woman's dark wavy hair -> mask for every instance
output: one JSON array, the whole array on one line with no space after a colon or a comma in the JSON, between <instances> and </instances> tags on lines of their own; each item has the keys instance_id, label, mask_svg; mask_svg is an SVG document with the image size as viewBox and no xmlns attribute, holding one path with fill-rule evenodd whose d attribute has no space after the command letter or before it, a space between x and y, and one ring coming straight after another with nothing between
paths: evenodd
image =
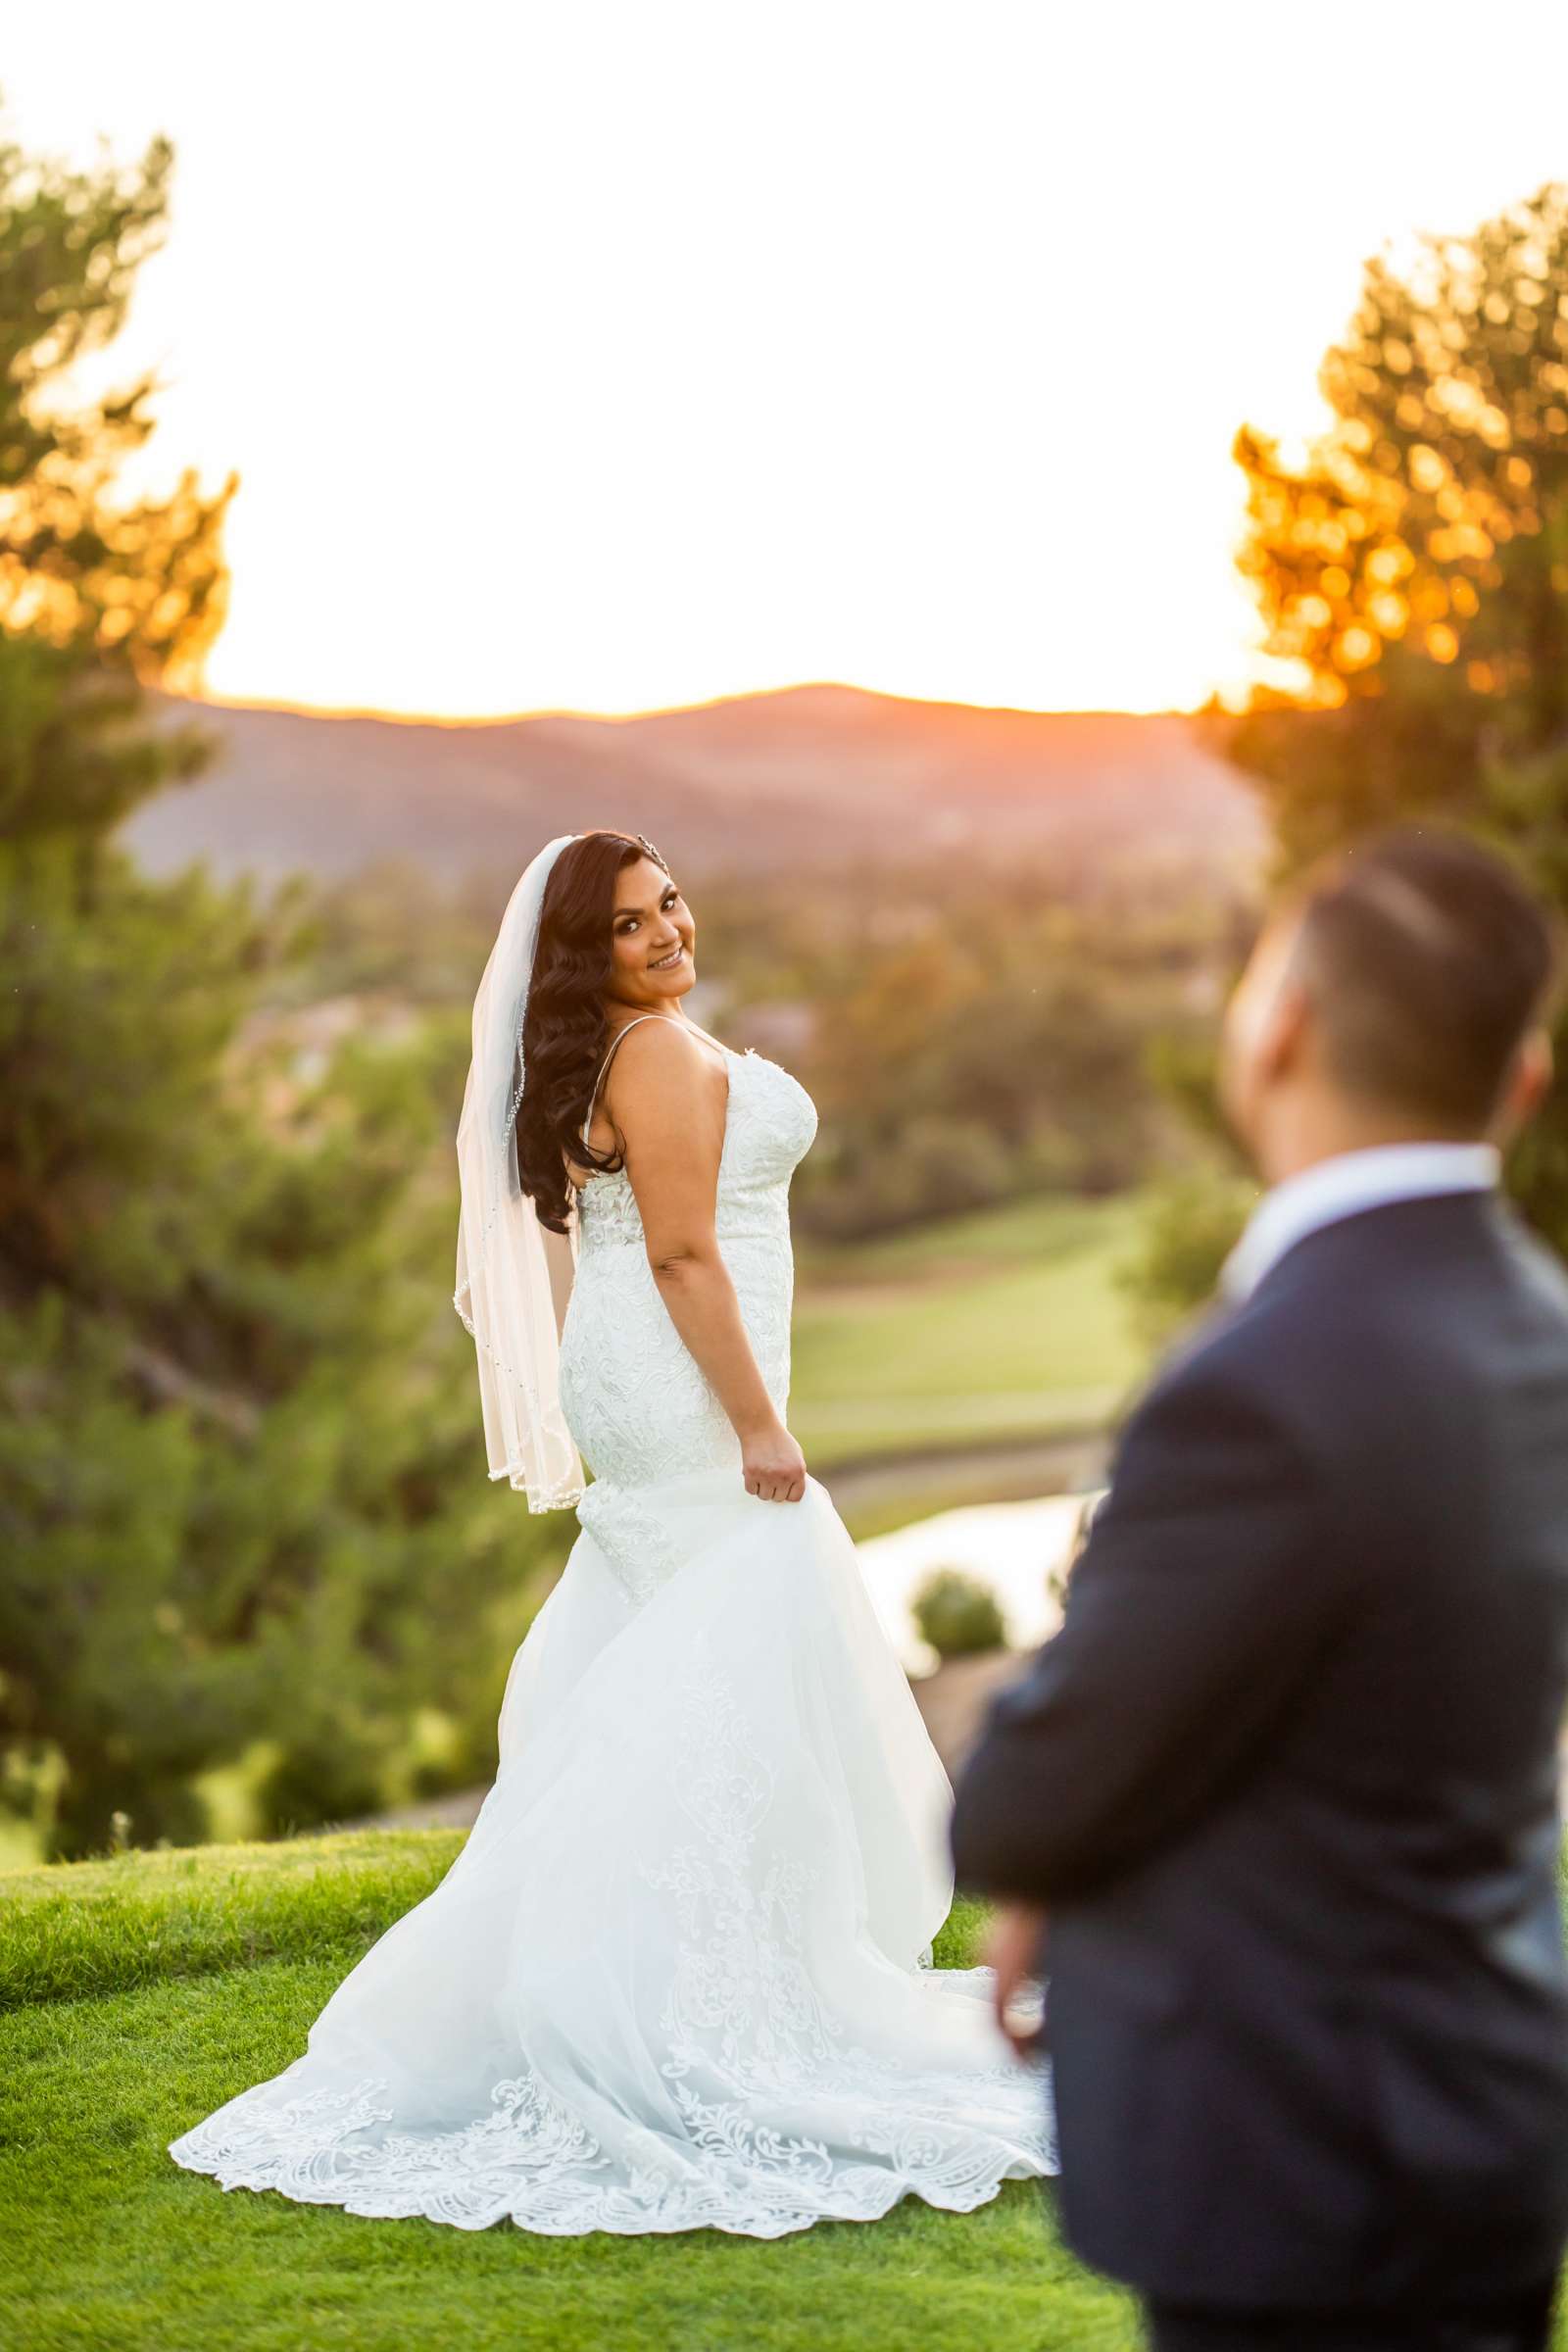
<instances>
[{"instance_id":1,"label":"woman's dark wavy hair","mask_svg":"<svg viewBox=\"0 0 1568 2352\"><path fill-rule=\"evenodd\" d=\"M616 874L645 857L669 873L663 857L645 838L596 829L578 836L558 858L547 882L523 1028L524 1088L515 1124L514 1146L521 1190L533 1200L540 1222L548 1229L564 1234L573 1203L565 1161L609 1173L623 1165L620 1153L599 1152L580 1140L593 1089L611 1036L603 998L613 964L612 931Z\"/></svg>"}]
</instances>

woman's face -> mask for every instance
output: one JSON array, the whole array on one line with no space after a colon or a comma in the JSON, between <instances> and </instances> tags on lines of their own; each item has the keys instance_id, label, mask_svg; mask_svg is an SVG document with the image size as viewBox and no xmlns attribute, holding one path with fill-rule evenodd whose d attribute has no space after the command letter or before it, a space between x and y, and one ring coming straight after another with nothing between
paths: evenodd
<instances>
[{"instance_id":1,"label":"woman's face","mask_svg":"<svg viewBox=\"0 0 1568 2352\"><path fill-rule=\"evenodd\" d=\"M617 872L612 926L612 966L608 993L612 1000L643 1009L655 1009L674 1002L693 986L695 926L689 909L671 878L654 860L644 858Z\"/></svg>"}]
</instances>

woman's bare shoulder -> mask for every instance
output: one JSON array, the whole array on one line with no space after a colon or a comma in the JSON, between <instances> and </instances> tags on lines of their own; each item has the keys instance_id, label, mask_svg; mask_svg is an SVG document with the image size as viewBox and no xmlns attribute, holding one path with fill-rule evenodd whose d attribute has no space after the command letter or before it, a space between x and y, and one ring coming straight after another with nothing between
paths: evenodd
<instances>
[{"instance_id":1,"label":"woman's bare shoulder","mask_svg":"<svg viewBox=\"0 0 1568 2352\"><path fill-rule=\"evenodd\" d=\"M657 1015L625 1026L611 1061L606 1090L613 1089L617 1100L633 1100L674 1084L700 1089L721 1070L722 1054L684 1022Z\"/></svg>"}]
</instances>

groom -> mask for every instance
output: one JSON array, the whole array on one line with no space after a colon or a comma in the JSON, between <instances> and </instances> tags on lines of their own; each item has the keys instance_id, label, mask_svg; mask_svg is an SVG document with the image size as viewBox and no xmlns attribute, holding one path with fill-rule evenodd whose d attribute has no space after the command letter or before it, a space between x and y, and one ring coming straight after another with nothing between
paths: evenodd
<instances>
[{"instance_id":1,"label":"groom","mask_svg":"<svg viewBox=\"0 0 1568 2352\"><path fill-rule=\"evenodd\" d=\"M1546 2343L1554 2276L1568 2230L1568 1987L1558 1905L1557 1744L1568 1690L1568 1277L1497 1193L1498 1153L1546 1090L1555 938L1504 864L1454 833L1408 827L1318 867L1268 922L1226 1016L1221 1084L1228 1116L1270 1188L1225 1270L1223 1304L1160 1369L1122 1430L1107 1494L1070 1582L1063 1629L998 1699L958 1788L953 1837L959 1884L1008 1899L993 1942L1000 2011L1023 1973L1046 1973L1063 2232L1082 2258L1142 2291L1156 2351L1534 2352Z\"/></svg>"}]
</instances>

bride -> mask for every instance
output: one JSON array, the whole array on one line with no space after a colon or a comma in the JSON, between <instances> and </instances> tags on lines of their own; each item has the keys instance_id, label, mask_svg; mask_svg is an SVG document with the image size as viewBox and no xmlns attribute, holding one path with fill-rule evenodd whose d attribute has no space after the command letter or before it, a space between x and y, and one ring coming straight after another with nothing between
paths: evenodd
<instances>
[{"instance_id":1,"label":"bride","mask_svg":"<svg viewBox=\"0 0 1568 2352\"><path fill-rule=\"evenodd\" d=\"M458 1150L462 1185L456 1304L474 1337L489 1464L538 1510L575 1505L583 1532L514 1661L501 1714L499 1774L464 1849L438 1887L383 1936L337 1988L285 2072L238 2094L170 2146L187 2170L357 2213L565 2234L715 2229L760 2237L884 2213L908 2192L955 2211L990 2200L1003 2180L1056 2169L1042 2076L1013 2060L991 2013L992 1970L935 1971L929 1946L951 1904L950 1786L865 1592L851 1540L786 1426L793 1278L787 1187L817 1124L810 1098L779 1065L708 1037L683 1010L693 980L694 920L663 860L647 841L595 830L551 841L517 882L480 985Z\"/></svg>"}]
</instances>

